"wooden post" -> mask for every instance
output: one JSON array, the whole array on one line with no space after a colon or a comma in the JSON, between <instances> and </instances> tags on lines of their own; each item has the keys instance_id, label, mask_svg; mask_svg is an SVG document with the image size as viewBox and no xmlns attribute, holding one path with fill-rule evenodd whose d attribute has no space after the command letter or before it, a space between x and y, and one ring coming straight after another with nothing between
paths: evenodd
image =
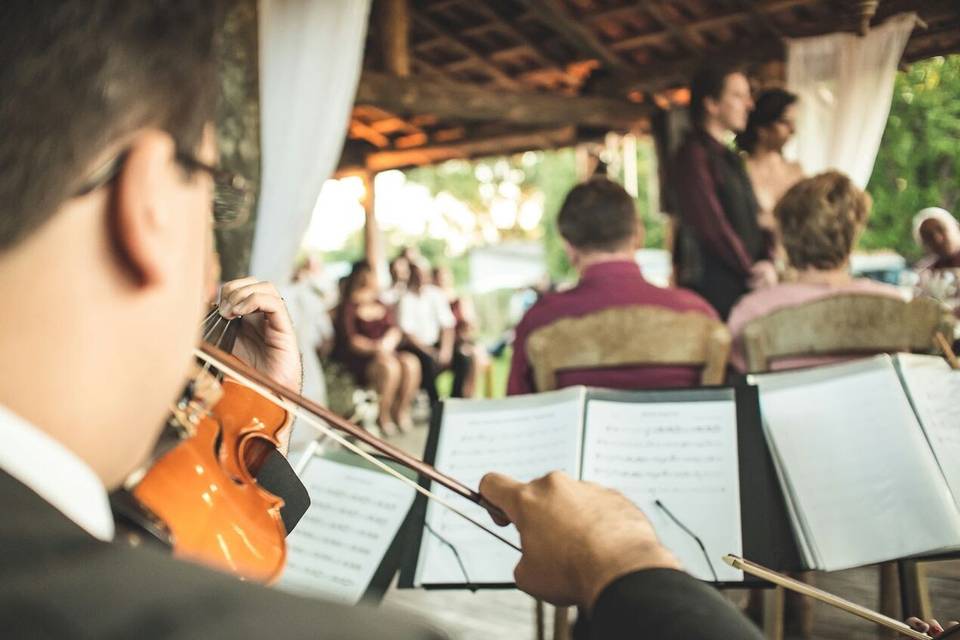
<instances>
[{"instance_id":1,"label":"wooden post","mask_svg":"<svg viewBox=\"0 0 960 640\"><path fill-rule=\"evenodd\" d=\"M378 9L379 29L384 66L387 71L393 75L401 78L409 76L411 71L411 61L409 49L410 14L408 0L380 0L376 5Z\"/></svg>"},{"instance_id":2,"label":"wooden post","mask_svg":"<svg viewBox=\"0 0 960 640\"><path fill-rule=\"evenodd\" d=\"M364 242L366 260L375 274L381 287L388 286L389 275L386 268L385 256L382 245L380 232L375 213L375 202L374 173L370 171L364 171L361 175L364 187L364 195L362 203L365 215Z\"/></svg>"}]
</instances>

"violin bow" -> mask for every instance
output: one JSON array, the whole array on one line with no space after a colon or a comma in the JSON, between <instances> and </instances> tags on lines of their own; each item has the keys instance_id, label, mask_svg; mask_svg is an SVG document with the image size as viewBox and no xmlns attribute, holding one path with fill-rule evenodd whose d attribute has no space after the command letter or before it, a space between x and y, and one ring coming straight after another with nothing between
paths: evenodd
<instances>
[{"instance_id":1,"label":"violin bow","mask_svg":"<svg viewBox=\"0 0 960 640\"><path fill-rule=\"evenodd\" d=\"M481 494L419 459L371 434L362 428L293 390L276 382L266 375L236 357L206 342L202 342L195 352L196 356L266 396L271 393L283 400L281 406L290 409L287 404L296 407L292 412L308 421L313 426L375 465L408 484L420 493L444 506L520 552L518 546L413 481L392 469L336 433L334 429L354 438L390 459L446 488L456 494L482 507L498 520L509 521L502 511L485 500ZM312 416L328 424L324 425L316 420L308 420ZM301 409L306 415L295 409Z\"/></svg>"},{"instance_id":2,"label":"violin bow","mask_svg":"<svg viewBox=\"0 0 960 640\"><path fill-rule=\"evenodd\" d=\"M728 554L723 557L723 561L729 565L744 572L837 608L879 625L895 631L904 636L921 640L930 640L931 636L916 630L899 620L884 615L835 595L789 577L738 556Z\"/></svg>"}]
</instances>

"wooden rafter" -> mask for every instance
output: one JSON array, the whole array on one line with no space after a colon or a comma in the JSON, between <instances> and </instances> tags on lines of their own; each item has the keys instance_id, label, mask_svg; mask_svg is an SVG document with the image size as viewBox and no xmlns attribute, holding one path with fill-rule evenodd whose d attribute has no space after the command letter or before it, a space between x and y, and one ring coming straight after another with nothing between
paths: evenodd
<instances>
[{"instance_id":1,"label":"wooden rafter","mask_svg":"<svg viewBox=\"0 0 960 640\"><path fill-rule=\"evenodd\" d=\"M375 6L379 23L378 32L380 36L384 67L391 73L400 77L406 77L410 75L411 67L411 60L409 46L410 17L408 0L380 0Z\"/></svg>"},{"instance_id":2,"label":"wooden rafter","mask_svg":"<svg viewBox=\"0 0 960 640\"><path fill-rule=\"evenodd\" d=\"M576 140L576 128L571 126L558 128L506 134L482 138L469 138L455 143L395 151L380 151L366 156L366 168L374 172L411 166L435 163L453 159L478 157L488 155L499 155L533 149L553 148L573 144Z\"/></svg>"},{"instance_id":3,"label":"wooden rafter","mask_svg":"<svg viewBox=\"0 0 960 640\"><path fill-rule=\"evenodd\" d=\"M666 14L665 7L661 2L649 2L642 5L644 11L682 43L685 48L691 53L698 55L702 52L702 43L698 37L688 27L678 25Z\"/></svg>"},{"instance_id":4,"label":"wooden rafter","mask_svg":"<svg viewBox=\"0 0 960 640\"><path fill-rule=\"evenodd\" d=\"M589 27L576 20L558 0L521 0L528 10L544 24L556 31L568 42L584 55L598 58L613 71L623 72L627 69L625 63L618 54L600 40Z\"/></svg>"},{"instance_id":5,"label":"wooden rafter","mask_svg":"<svg viewBox=\"0 0 960 640\"><path fill-rule=\"evenodd\" d=\"M782 40L784 36L783 32L778 28L768 14L761 12L754 3L749 0L733 0L733 3L742 10L748 11L752 17L754 22L758 24L761 28L769 33L774 37Z\"/></svg>"},{"instance_id":6,"label":"wooden rafter","mask_svg":"<svg viewBox=\"0 0 960 640\"><path fill-rule=\"evenodd\" d=\"M411 10L414 19L428 29L455 46L469 57L475 61L476 66L484 70L500 85L514 90L519 89L522 85L498 67L490 62L483 54L472 47L432 19L415 10Z\"/></svg>"},{"instance_id":7,"label":"wooden rafter","mask_svg":"<svg viewBox=\"0 0 960 640\"><path fill-rule=\"evenodd\" d=\"M511 23L511 19L504 14L502 7L496 3L478 2L475 7L483 13L492 21L497 23L503 32L508 34L528 49L546 69L554 71L567 78L568 74L564 68L564 62L558 59L539 44L533 41Z\"/></svg>"},{"instance_id":8,"label":"wooden rafter","mask_svg":"<svg viewBox=\"0 0 960 640\"><path fill-rule=\"evenodd\" d=\"M721 28L740 22L745 22L753 17L748 9L690 23L687 28L696 32ZM648 45L659 43L672 36L669 31L659 31L630 37L610 44L611 48L617 51L626 51L636 49ZM763 15L780 12L794 7L810 4L817 0L777 0L755 7L756 11Z\"/></svg>"},{"instance_id":9,"label":"wooden rafter","mask_svg":"<svg viewBox=\"0 0 960 640\"><path fill-rule=\"evenodd\" d=\"M548 94L495 92L474 85L464 84L442 86L414 77L402 79L379 73L365 72L360 79L356 101L358 105L374 105L396 114L431 114L441 120L466 121L499 121L516 124L539 125L573 124L601 128L627 130L634 127L649 115L651 108L624 100L598 97L568 97Z\"/></svg>"},{"instance_id":10,"label":"wooden rafter","mask_svg":"<svg viewBox=\"0 0 960 640\"><path fill-rule=\"evenodd\" d=\"M379 148L383 149L390 146L390 141L388 137L377 131L368 125L361 122L359 120L353 119L350 124L349 129L349 137L362 139Z\"/></svg>"},{"instance_id":11,"label":"wooden rafter","mask_svg":"<svg viewBox=\"0 0 960 640\"><path fill-rule=\"evenodd\" d=\"M450 83L456 83L456 80L446 71L435 66L419 57L413 57L412 61L415 68L419 69L432 78L441 83L447 84Z\"/></svg>"}]
</instances>

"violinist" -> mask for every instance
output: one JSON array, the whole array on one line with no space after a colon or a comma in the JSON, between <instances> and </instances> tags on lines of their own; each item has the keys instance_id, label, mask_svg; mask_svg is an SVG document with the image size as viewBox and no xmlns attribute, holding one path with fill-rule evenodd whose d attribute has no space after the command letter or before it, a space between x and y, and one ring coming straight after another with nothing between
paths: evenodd
<instances>
[{"instance_id":1,"label":"violinist","mask_svg":"<svg viewBox=\"0 0 960 640\"><path fill-rule=\"evenodd\" d=\"M0 4L0 168L0 295L4 302L0 331L0 624L4 637L443 639L443 633L394 613L357 609L290 596L171 558L152 549L115 544L107 494L144 462L187 375L209 291L212 187L218 177L212 123L216 82L213 43L217 22L210 3L191 0L64 0L60 2L9 0ZM519 527L525 554L516 571L520 588L552 602L582 606L592 638L758 638L756 630L714 591L687 576L657 540L646 518L617 493L556 474L524 486L496 474L486 477L480 491ZM300 384L296 343L283 304L270 284L245 279L227 286L219 311L226 318L245 317L235 354L287 387Z\"/></svg>"}]
</instances>

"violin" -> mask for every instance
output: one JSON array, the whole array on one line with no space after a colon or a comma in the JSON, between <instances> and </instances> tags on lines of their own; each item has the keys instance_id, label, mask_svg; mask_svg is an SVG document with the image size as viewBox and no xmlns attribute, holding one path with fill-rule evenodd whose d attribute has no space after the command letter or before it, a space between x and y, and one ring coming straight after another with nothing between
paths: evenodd
<instances>
[{"instance_id":1,"label":"violin","mask_svg":"<svg viewBox=\"0 0 960 640\"><path fill-rule=\"evenodd\" d=\"M285 542L286 530L280 514L283 500L260 486L255 478L266 457L279 446L279 433L289 422L287 412L242 384L226 378L216 389L219 399L209 408L195 398L175 409L175 417L183 427L184 436L179 443L154 463L133 489L133 498L168 526L176 556L210 565L248 579L269 583L278 578L284 566L286 554Z\"/></svg>"},{"instance_id":2,"label":"violin","mask_svg":"<svg viewBox=\"0 0 960 640\"><path fill-rule=\"evenodd\" d=\"M483 500L479 493L292 390L278 384L246 363L210 344L204 343L194 354L225 376L218 386L206 380L204 393L188 393L173 412L182 433L180 441L163 453L132 487L132 495L147 511L155 515L170 532L174 555L232 573L242 578L269 583L280 577L286 559L285 528L279 513L284 501L258 484L255 475L266 458L279 447L279 434L296 416L359 455L515 548L514 544L436 496L420 484L405 477L340 434L345 435L486 509L503 520L503 514Z\"/></svg>"}]
</instances>

